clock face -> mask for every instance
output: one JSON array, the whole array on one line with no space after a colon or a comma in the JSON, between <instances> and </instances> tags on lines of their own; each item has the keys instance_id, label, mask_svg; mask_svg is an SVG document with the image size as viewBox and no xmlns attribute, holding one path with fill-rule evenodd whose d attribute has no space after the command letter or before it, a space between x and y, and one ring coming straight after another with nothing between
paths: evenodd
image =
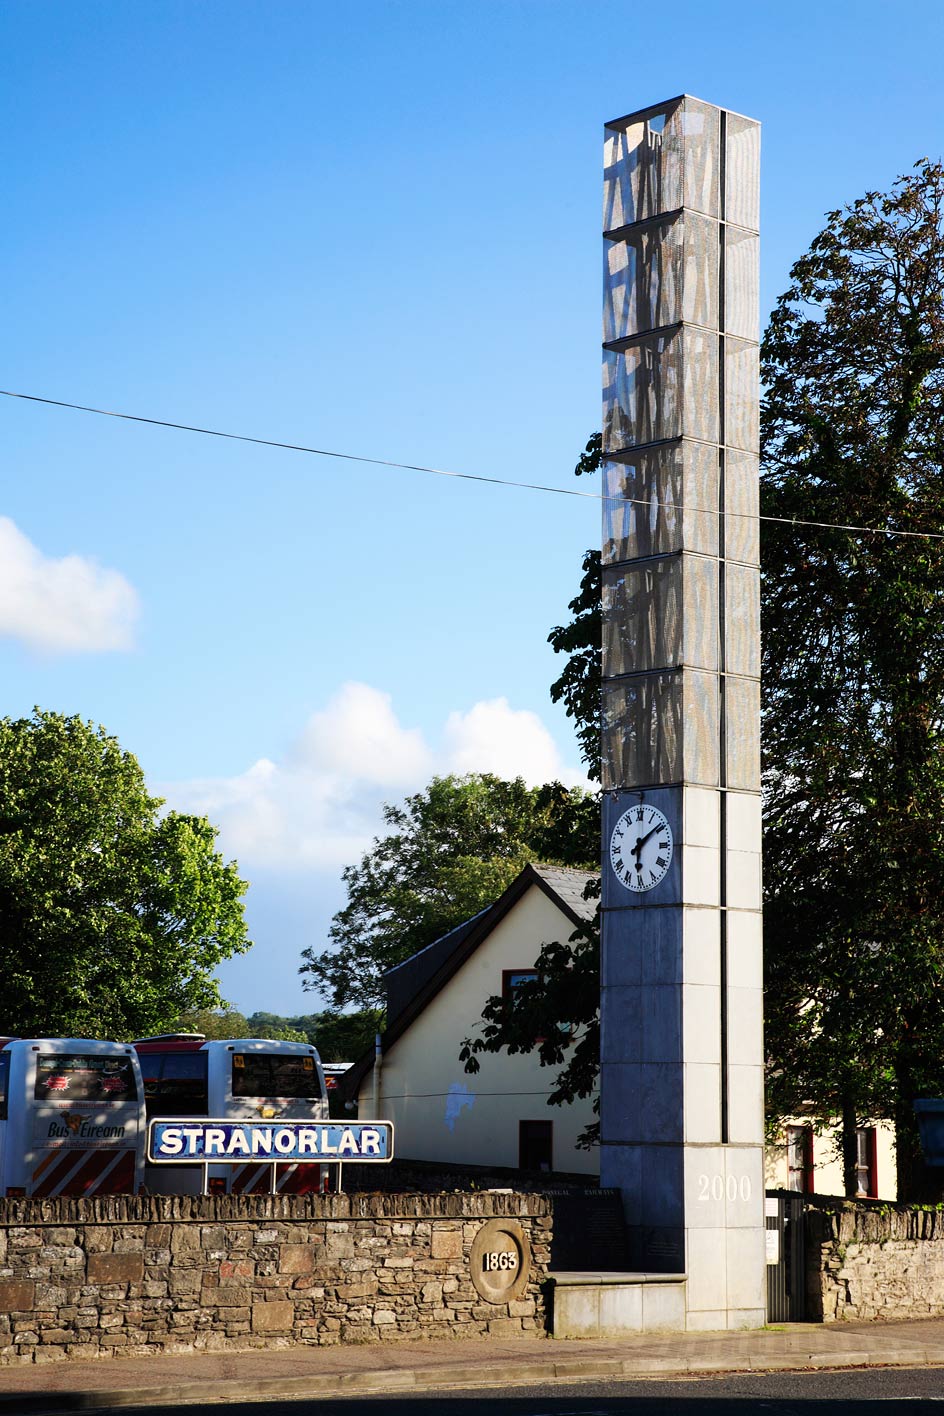
<instances>
[{"instance_id":1,"label":"clock face","mask_svg":"<svg viewBox=\"0 0 944 1416\"><path fill-rule=\"evenodd\" d=\"M613 870L620 882L632 892L645 892L659 884L665 876L671 862L673 851L672 830L666 817L658 808L646 803L639 803L623 813L615 824L610 840L610 859Z\"/></svg>"}]
</instances>

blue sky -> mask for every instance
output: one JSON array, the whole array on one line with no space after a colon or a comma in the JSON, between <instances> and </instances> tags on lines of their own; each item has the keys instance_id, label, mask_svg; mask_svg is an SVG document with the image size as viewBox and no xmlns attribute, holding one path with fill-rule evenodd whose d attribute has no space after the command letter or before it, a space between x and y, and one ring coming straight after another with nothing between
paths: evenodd
<instances>
[{"instance_id":1,"label":"blue sky","mask_svg":"<svg viewBox=\"0 0 944 1416\"><path fill-rule=\"evenodd\" d=\"M77 4L5 0L0 9L0 142L2 149L3 388L373 457L567 487L584 441L599 425L601 130L605 120L685 90L763 121L762 312L767 312L828 211L944 149L940 72L944 8L924 0L893 13L887 4L599 3L594 0L364 0L357 5L202 0ZM239 1006L295 1013L318 1006L296 977L300 948L320 942L343 895L338 877L378 829L380 803L421 787L433 771L483 769L578 781L581 768L567 721L547 696L557 665L545 639L577 588L581 552L598 539L598 506L581 501L228 443L0 398L4 498L0 504L0 713L27 714L34 703L101 722L132 750L171 805L208 812L251 884L247 902L256 949L220 971L226 994Z\"/></svg>"}]
</instances>

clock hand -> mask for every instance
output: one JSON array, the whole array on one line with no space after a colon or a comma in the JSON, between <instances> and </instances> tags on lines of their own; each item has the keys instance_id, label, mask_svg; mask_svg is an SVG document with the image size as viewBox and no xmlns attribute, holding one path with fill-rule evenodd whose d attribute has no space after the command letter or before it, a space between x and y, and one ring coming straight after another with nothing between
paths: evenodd
<instances>
[{"instance_id":1,"label":"clock hand","mask_svg":"<svg viewBox=\"0 0 944 1416\"><path fill-rule=\"evenodd\" d=\"M638 839L635 846L632 849L633 854L639 856L642 848L652 836L656 834L661 828L661 823L654 827L644 836Z\"/></svg>"}]
</instances>

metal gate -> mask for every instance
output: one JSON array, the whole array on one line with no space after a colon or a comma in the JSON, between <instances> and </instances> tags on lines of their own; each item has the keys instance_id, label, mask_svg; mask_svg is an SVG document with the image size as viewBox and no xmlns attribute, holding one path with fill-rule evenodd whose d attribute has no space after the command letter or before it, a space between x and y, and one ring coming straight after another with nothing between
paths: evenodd
<instances>
[{"instance_id":1,"label":"metal gate","mask_svg":"<svg viewBox=\"0 0 944 1416\"><path fill-rule=\"evenodd\" d=\"M767 1322L800 1322L805 1320L805 1228L804 1224L805 1198L802 1194L784 1190L768 1190L766 1195L767 1291Z\"/></svg>"}]
</instances>

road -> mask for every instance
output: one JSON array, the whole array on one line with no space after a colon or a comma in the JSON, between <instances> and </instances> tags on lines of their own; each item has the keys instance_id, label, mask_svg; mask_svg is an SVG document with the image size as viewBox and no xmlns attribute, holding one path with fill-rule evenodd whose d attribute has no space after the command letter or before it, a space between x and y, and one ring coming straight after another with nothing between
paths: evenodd
<instances>
[{"instance_id":1,"label":"road","mask_svg":"<svg viewBox=\"0 0 944 1416\"><path fill-rule=\"evenodd\" d=\"M944 1368L875 1368L858 1371L741 1375L674 1381L626 1381L510 1388L506 1393L491 1389L418 1393L407 1396L277 1400L214 1403L207 1409L214 1416L382 1416L431 1416L431 1404L436 1416L631 1416L746 1416L754 1410L769 1416L890 1416L918 1416L923 1409L944 1416ZM122 1416L193 1416L195 1406L167 1405L121 1407Z\"/></svg>"}]
</instances>

